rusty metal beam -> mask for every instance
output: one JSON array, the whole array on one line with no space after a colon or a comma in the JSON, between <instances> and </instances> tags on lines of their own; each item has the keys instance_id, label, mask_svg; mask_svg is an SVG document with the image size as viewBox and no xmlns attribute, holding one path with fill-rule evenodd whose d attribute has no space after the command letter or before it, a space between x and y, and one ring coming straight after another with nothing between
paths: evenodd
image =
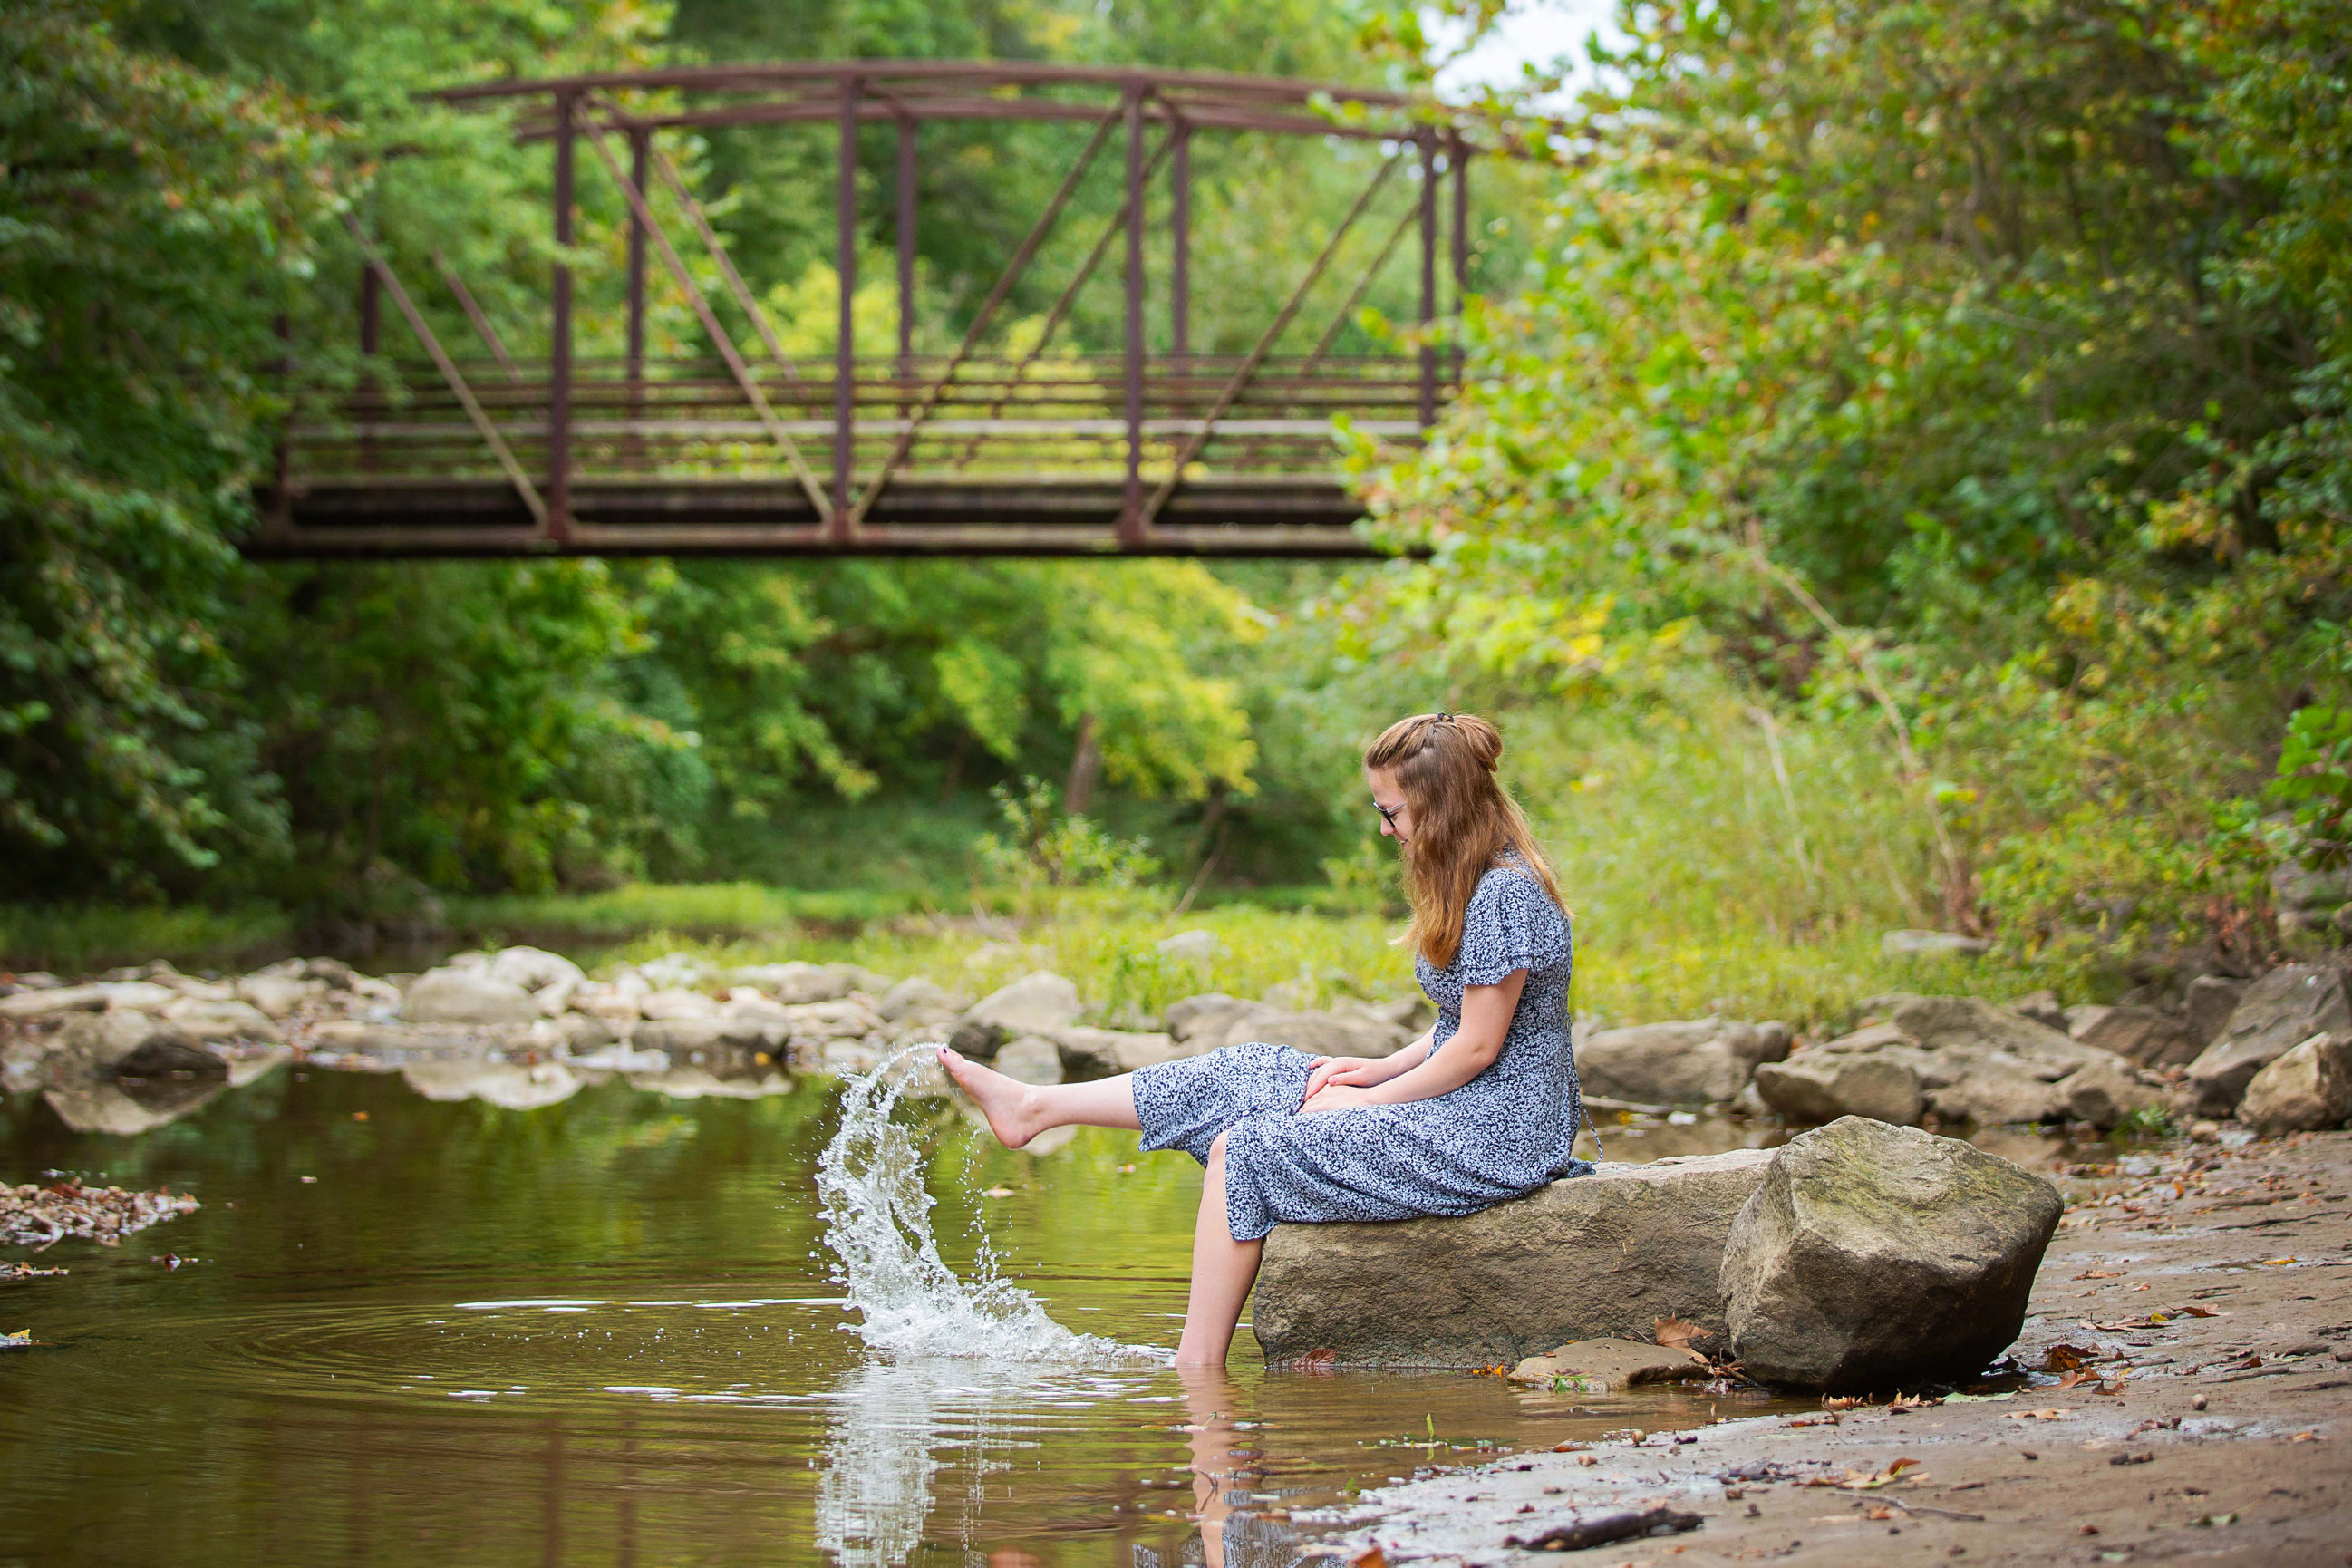
<instances>
[{"instance_id":1,"label":"rusty metal beam","mask_svg":"<svg viewBox=\"0 0 2352 1568\"><path fill-rule=\"evenodd\" d=\"M850 70L879 85L946 80L985 86L1088 85L1113 89L1150 88L1259 101L1306 103L1327 98L1334 102L1404 109L1426 106L1429 100L1395 92L1282 78L1210 72L1079 66L1038 62L876 58L844 61L777 61L586 74L562 78L490 81L436 90L428 96L447 102L548 96L565 91L674 89L708 91L773 90L777 84L836 80Z\"/></svg>"},{"instance_id":2,"label":"rusty metal beam","mask_svg":"<svg viewBox=\"0 0 2352 1568\"><path fill-rule=\"evenodd\" d=\"M831 522L831 512L817 480L736 348L730 337L650 211L643 190L630 180L607 146L601 128L589 126L586 140L625 195L633 213L641 221L680 290L686 294L735 382L784 455L789 468L808 493L821 518Z\"/></svg>"},{"instance_id":3,"label":"rusty metal beam","mask_svg":"<svg viewBox=\"0 0 2352 1568\"><path fill-rule=\"evenodd\" d=\"M1144 270L1143 174L1143 89L1130 87L1124 95L1126 198L1124 209L1133 219L1125 226L1127 242L1124 272L1124 398L1126 426L1126 496L1119 529L1121 542L1131 545L1139 542L1145 522L1140 512L1144 361L1145 352L1143 309Z\"/></svg>"},{"instance_id":4,"label":"rusty metal beam","mask_svg":"<svg viewBox=\"0 0 2352 1568\"><path fill-rule=\"evenodd\" d=\"M858 110L863 83L856 74L840 78L836 201L836 274L838 300L835 363L835 429L834 440L833 510L829 521L837 541L845 542L854 531L853 492L855 481L856 361L854 297L856 275L857 158Z\"/></svg>"},{"instance_id":5,"label":"rusty metal beam","mask_svg":"<svg viewBox=\"0 0 2352 1568\"><path fill-rule=\"evenodd\" d=\"M476 430L491 451L540 531L547 531L551 521L550 510L462 376L380 252L351 213L343 214L346 227L361 248L371 273L392 296L400 312L466 411Z\"/></svg>"},{"instance_id":6,"label":"rusty metal beam","mask_svg":"<svg viewBox=\"0 0 2352 1568\"><path fill-rule=\"evenodd\" d=\"M1423 337L1420 349L1421 378L1421 417L1423 425L1434 424L1436 408L1437 357L1433 338L1436 317L1436 264L1437 224L1435 151L1434 138L1425 132L1417 139L1422 177L1419 196L1421 258L1419 320Z\"/></svg>"},{"instance_id":7,"label":"rusty metal beam","mask_svg":"<svg viewBox=\"0 0 2352 1568\"><path fill-rule=\"evenodd\" d=\"M548 502L541 522L551 538L560 543L569 539L571 478L570 397L572 352L572 273L563 256L572 243L574 213L574 129L577 117L576 94L566 90L556 95L558 121L553 161L553 239L558 253L553 268L551 336L548 454L549 468Z\"/></svg>"},{"instance_id":8,"label":"rusty metal beam","mask_svg":"<svg viewBox=\"0 0 2352 1568\"><path fill-rule=\"evenodd\" d=\"M1338 226L1309 269L1246 358L1221 391L1202 430L1187 438L1168 475L1136 517L1139 533L1145 532L1183 479L1184 469L1206 446L1226 412L1265 361L1275 344L1302 304L1307 294L1320 279L1343 241L1397 166L1398 159L1393 156L1385 163Z\"/></svg>"},{"instance_id":9,"label":"rusty metal beam","mask_svg":"<svg viewBox=\"0 0 2352 1568\"><path fill-rule=\"evenodd\" d=\"M1351 315L1392 256L1397 246L1417 217L1417 209L1409 208L1401 217L1383 244L1303 363L1303 372L1310 372L1320 363Z\"/></svg>"},{"instance_id":10,"label":"rusty metal beam","mask_svg":"<svg viewBox=\"0 0 2352 1568\"><path fill-rule=\"evenodd\" d=\"M908 426L858 499L851 518L852 527L869 510L908 453L922 424L973 348L1047 233L1048 234L1119 118L1115 114L1102 115L1090 139L988 295L959 345L937 377L928 384Z\"/></svg>"},{"instance_id":11,"label":"rusty metal beam","mask_svg":"<svg viewBox=\"0 0 2352 1568\"><path fill-rule=\"evenodd\" d=\"M1179 117L1171 127L1174 160L1171 174L1171 355L1181 359L1190 353L1190 272L1191 174L1190 148L1192 127L1191 121Z\"/></svg>"},{"instance_id":12,"label":"rusty metal beam","mask_svg":"<svg viewBox=\"0 0 2352 1568\"><path fill-rule=\"evenodd\" d=\"M479 306L462 279L447 262L442 252L436 249L430 256L436 269L448 286L471 324L511 382L520 384L522 379L520 369L507 350L500 337Z\"/></svg>"}]
</instances>

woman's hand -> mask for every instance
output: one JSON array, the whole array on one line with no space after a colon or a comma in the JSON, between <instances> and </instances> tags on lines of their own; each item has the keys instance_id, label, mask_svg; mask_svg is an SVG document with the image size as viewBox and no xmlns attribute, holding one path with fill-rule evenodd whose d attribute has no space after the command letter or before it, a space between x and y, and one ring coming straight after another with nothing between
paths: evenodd
<instances>
[{"instance_id":1,"label":"woman's hand","mask_svg":"<svg viewBox=\"0 0 2352 1568\"><path fill-rule=\"evenodd\" d=\"M1309 1094L1299 1109L1299 1115L1339 1110L1379 1103L1370 1088L1335 1082Z\"/></svg>"},{"instance_id":2,"label":"woman's hand","mask_svg":"<svg viewBox=\"0 0 2352 1568\"><path fill-rule=\"evenodd\" d=\"M1304 1090L1303 1100L1312 1100L1320 1090L1333 1083L1369 1089L1385 1081L1398 1070L1387 1058L1320 1056L1310 1061L1310 1073Z\"/></svg>"}]
</instances>

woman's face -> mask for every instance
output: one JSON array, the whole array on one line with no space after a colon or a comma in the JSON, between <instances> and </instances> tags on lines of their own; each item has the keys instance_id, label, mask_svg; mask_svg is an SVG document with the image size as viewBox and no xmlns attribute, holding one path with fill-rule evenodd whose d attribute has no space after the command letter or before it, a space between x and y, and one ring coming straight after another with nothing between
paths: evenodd
<instances>
[{"instance_id":1,"label":"woman's face","mask_svg":"<svg viewBox=\"0 0 2352 1568\"><path fill-rule=\"evenodd\" d=\"M1365 774L1375 809L1381 816L1382 835L1396 840L1402 845L1409 842L1412 829L1412 816L1402 789L1393 772L1386 770L1367 770Z\"/></svg>"}]
</instances>

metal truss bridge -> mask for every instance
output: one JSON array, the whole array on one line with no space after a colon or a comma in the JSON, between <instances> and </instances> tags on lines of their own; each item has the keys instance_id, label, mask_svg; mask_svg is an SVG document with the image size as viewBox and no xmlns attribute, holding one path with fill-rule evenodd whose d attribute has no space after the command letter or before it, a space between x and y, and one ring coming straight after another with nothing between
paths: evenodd
<instances>
[{"instance_id":1,"label":"metal truss bridge","mask_svg":"<svg viewBox=\"0 0 2352 1568\"><path fill-rule=\"evenodd\" d=\"M443 261L404 278L359 221L358 376L306 384L299 368L277 476L256 494L261 525L245 547L257 557L577 554L1167 554L1316 556L1368 554L1334 422L1395 445L1417 443L1452 391L1456 361L1435 342L1443 249L1457 310L1469 256L1467 167L1474 152L1511 152L1496 128L1420 99L1272 79L1020 64L848 60L706 68L460 87L442 99L506 110L520 142L548 149L553 241L544 356L513 354L464 279ZM1356 141L1378 147L1377 168L1246 353L1194 353L1190 343L1193 138L1223 132ZM664 132L830 121L837 130L835 264L842 285L831 361L790 354L665 145ZM916 248L920 225L957 216L920 210L922 124L950 121L1073 121L1091 132L950 353L915 352ZM896 128L897 353L860 356L852 319L859 247L859 132L877 122ZM1004 347L1006 302L1105 153L1120 162L1124 197L1025 348ZM577 353L572 248L596 243L579 225L582 176L611 182L625 213L625 326L617 356ZM1332 353L1373 281L1411 236L1418 248L1418 340L1401 353ZM1053 351L1076 300L1115 252L1123 307L1120 353ZM658 359L646 353L649 272L699 321L698 353ZM1146 196L1165 179L1164 279L1147 299ZM442 341L427 316L455 303L473 330L473 346Z\"/></svg>"}]
</instances>

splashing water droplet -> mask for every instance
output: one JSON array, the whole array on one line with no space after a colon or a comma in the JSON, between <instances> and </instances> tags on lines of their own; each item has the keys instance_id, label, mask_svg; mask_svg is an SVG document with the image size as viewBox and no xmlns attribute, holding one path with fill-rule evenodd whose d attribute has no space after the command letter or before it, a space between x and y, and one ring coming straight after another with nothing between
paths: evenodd
<instances>
[{"instance_id":1,"label":"splashing water droplet","mask_svg":"<svg viewBox=\"0 0 2352 1568\"><path fill-rule=\"evenodd\" d=\"M844 1079L840 1128L819 1159L816 1182L826 1216L825 1244L841 1261L847 1301L862 1317L856 1330L869 1347L898 1358L921 1356L1106 1365L1166 1362L1170 1352L1071 1331L1053 1321L1033 1295L1001 1278L989 1247L981 1247L972 1279L961 1279L939 1254L929 1221L935 1200L924 1185L924 1152L915 1133L890 1115L935 1045L916 1045L893 1052L867 1074Z\"/></svg>"}]
</instances>

